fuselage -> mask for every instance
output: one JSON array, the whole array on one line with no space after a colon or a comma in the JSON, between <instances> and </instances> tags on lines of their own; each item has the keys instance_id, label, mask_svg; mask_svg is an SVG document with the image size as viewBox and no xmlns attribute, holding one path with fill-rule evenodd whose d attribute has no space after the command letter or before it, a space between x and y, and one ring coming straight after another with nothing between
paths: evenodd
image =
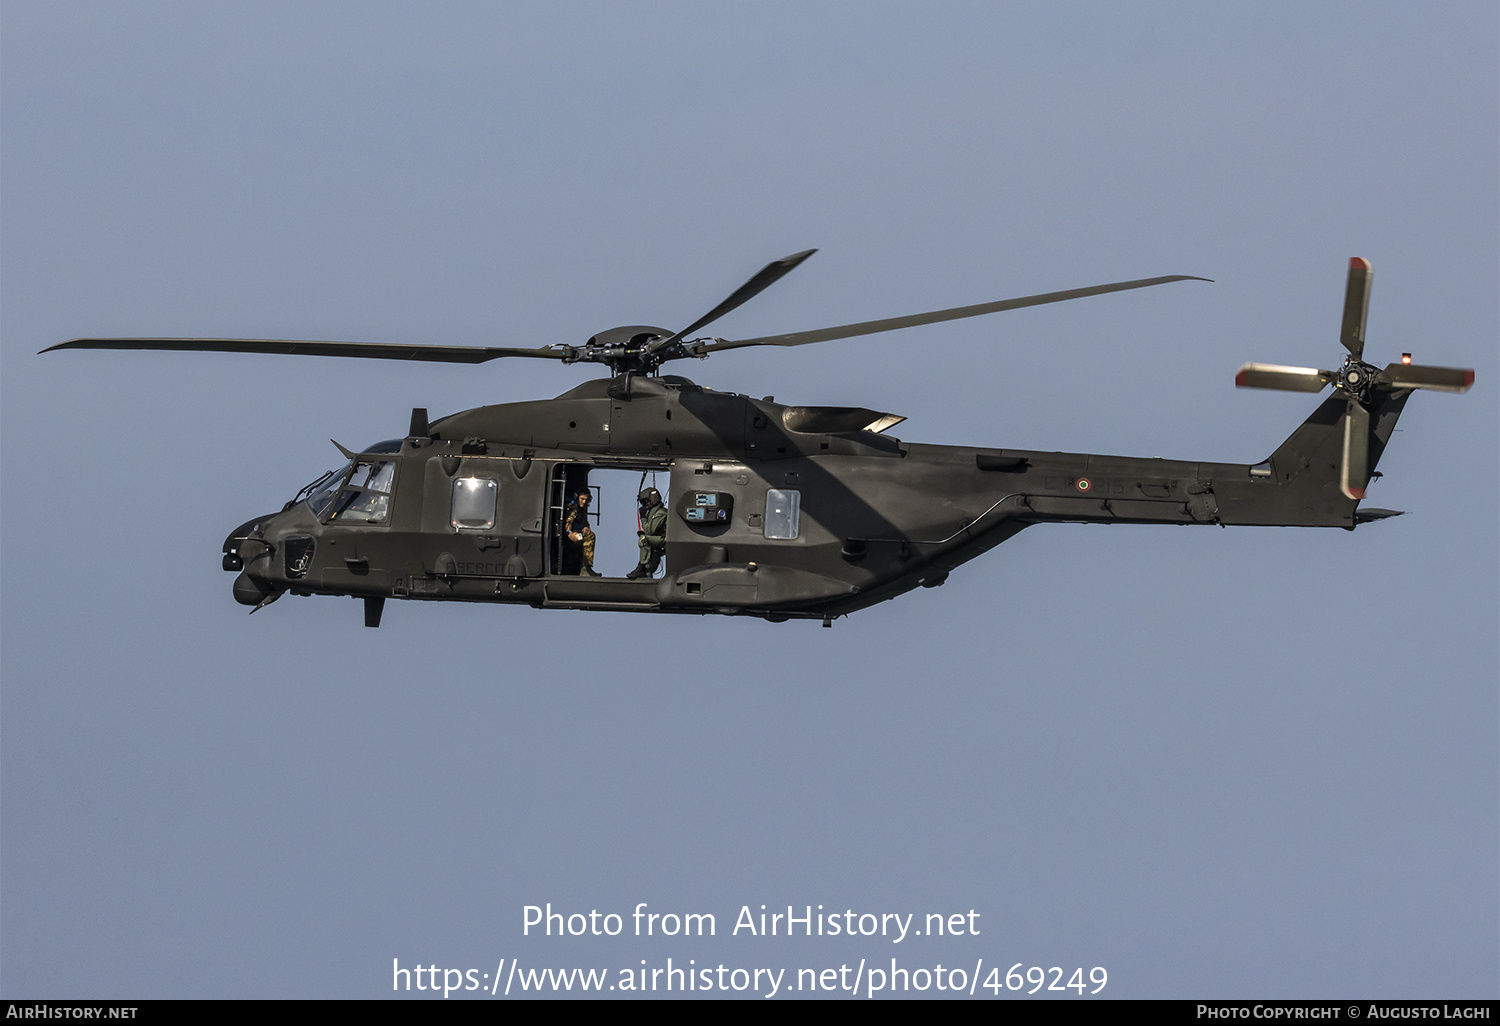
<instances>
[{"instance_id":1,"label":"fuselage","mask_svg":"<svg viewBox=\"0 0 1500 1026\"><path fill-rule=\"evenodd\" d=\"M250 522L225 541L225 567L241 570L234 594L245 604L263 604L284 593L354 595L378 606L386 598L523 603L538 607L751 615L772 619L837 617L921 586L940 585L951 570L1031 525L1046 522L1303 525L1354 527L1357 504L1338 492L1336 428L1313 417L1262 464L1224 464L905 443L880 432L898 419L866 409L789 406L706 389L679 377L624 377L587 383L555 399L483 407L447 417L362 453L276 514ZM562 524L569 501L601 471L624 469L665 475L668 516L664 577L634 580L582 575L568 558ZM1381 447L1401 410L1398 401L1373 427Z\"/></svg>"}]
</instances>

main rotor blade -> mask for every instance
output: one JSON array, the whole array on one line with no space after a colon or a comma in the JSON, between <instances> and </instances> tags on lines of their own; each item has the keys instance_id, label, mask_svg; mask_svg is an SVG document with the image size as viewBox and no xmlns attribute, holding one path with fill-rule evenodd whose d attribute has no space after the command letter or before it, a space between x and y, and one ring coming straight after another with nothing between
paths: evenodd
<instances>
[{"instance_id":1,"label":"main rotor blade","mask_svg":"<svg viewBox=\"0 0 1500 1026\"><path fill-rule=\"evenodd\" d=\"M1369 261L1360 257L1353 257L1350 262L1340 340L1357 361L1361 359L1365 340L1365 331L1372 273L1372 267Z\"/></svg>"},{"instance_id":2,"label":"main rotor blade","mask_svg":"<svg viewBox=\"0 0 1500 1026\"><path fill-rule=\"evenodd\" d=\"M1368 466L1369 434L1369 411L1356 399L1351 397L1348 401L1348 408L1345 424L1341 478L1341 490L1349 499L1364 500L1369 479Z\"/></svg>"},{"instance_id":3,"label":"main rotor blade","mask_svg":"<svg viewBox=\"0 0 1500 1026\"><path fill-rule=\"evenodd\" d=\"M1235 386L1305 392L1319 392L1335 375L1331 372L1310 368L1250 363L1245 363L1236 374Z\"/></svg>"},{"instance_id":4,"label":"main rotor blade","mask_svg":"<svg viewBox=\"0 0 1500 1026\"><path fill-rule=\"evenodd\" d=\"M1388 365L1376 378L1376 384L1398 388L1416 388L1460 393L1465 392L1473 385L1475 371L1467 369L1393 363Z\"/></svg>"},{"instance_id":5,"label":"main rotor blade","mask_svg":"<svg viewBox=\"0 0 1500 1026\"><path fill-rule=\"evenodd\" d=\"M687 327L666 339L659 339L646 346L646 353L655 352L675 343L681 339L731 311L755 296L795 268L818 250L810 249L771 262L716 307Z\"/></svg>"},{"instance_id":6,"label":"main rotor blade","mask_svg":"<svg viewBox=\"0 0 1500 1026\"><path fill-rule=\"evenodd\" d=\"M474 364L509 356L560 359L566 356L566 350L545 348L525 349L515 348L407 345L403 344L299 340L254 339L134 338L76 339L43 349L42 353L65 349L92 349L194 351L324 356Z\"/></svg>"},{"instance_id":7,"label":"main rotor blade","mask_svg":"<svg viewBox=\"0 0 1500 1026\"><path fill-rule=\"evenodd\" d=\"M696 352L701 353L762 345L793 346L888 331L997 312L1186 280L1212 281L1195 276L1173 275L1036 295L899 317L857 323L815 330L737 340L720 340L695 347Z\"/></svg>"}]
</instances>

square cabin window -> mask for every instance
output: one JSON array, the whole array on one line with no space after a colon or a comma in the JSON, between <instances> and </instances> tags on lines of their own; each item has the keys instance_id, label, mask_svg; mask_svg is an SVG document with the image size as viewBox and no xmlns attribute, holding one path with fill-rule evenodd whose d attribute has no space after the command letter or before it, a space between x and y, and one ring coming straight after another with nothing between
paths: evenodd
<instances>
[{"instance_id":1,"label":"square cabin window","mask_svg":"<svg viewBox=\"0 0 1500 1026\"><path fill-rule=\"evenodd\" d=\"M457 530L488 530L494 527L497 509L498 487L496 480L479 478L457 478L453 484L451 526Z\"/></svg>"},{"instance_id":2,"label":"square cabin window","mask_svg":"<svg viewBox=\"0 0 1500 1026\"><path fill-rule=\"evenodd\" d=\"M771 489L767 492L764 522L764 537L768 539L794 539L798 537L800 517L800 491L793 489Z\"/></svg>"}]
</instances>

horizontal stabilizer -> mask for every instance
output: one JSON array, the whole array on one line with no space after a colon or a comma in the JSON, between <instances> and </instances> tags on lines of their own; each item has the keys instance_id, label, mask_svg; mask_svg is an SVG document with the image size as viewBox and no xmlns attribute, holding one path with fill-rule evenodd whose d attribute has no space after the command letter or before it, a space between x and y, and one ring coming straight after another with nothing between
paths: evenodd
<instances>
[{"instance_id":1,"label":"horizontal stabilizer","mask_svg":"<svg viewBox=\"0 0 1500 1026\"><path fill-rule=\"evenodd\" d=\"M1398 511L1376 508L1361 508L1356 510L1354 516L1356 524L1367 523L1404 515L1405 511Z\"/></svg>"}]
</instances>

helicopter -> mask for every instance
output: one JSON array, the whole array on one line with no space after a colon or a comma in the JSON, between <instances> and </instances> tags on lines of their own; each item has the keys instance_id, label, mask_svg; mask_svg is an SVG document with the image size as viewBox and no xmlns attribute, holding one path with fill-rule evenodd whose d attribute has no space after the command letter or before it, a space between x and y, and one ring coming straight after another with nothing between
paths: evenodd
<instances>
[{"instance_id":1,"label":"helicopter","mask_svg":"<svg viewBox=\"0 0 1500 1026\"><path fill-rule=\"evenodd\" d=\"M750 346L797 346L1200 278L1181 274L1126 281L815 330L732 340L694 334L763 291L817 251L808 250L771 262L706 314L679 331L637 324L603 330L582 344L516 348L264 339L80 338L43 349L183 350L468 363L520 357L599 365L610 372L551 399L485 406L434 419L413 408L406 435L353 451L335 443L347 463L306 485L277 511L248 520L225 538L221 567L236 574L232 596L255 612L288 593L362 598L366 627L379 627L387 599L519 603L538 608L752 616L774 622L841 617L918 588L941 586L953 570L1037 523L1091 523L1355 527L1401 513L1361 506L1369 481L1413 390L1468 391L1473 370L1411 364L1410 354L1381 368L1363 361L1372 265L1359 256L1350 260L1340 338L1347 354L1336 371L1246 362L1235 375L1238 387L1331 393L1269 457L1252 465L909 443L887 433L904 417L860 407L796 406L711 389L661 370L666 363ZM607 470L666 476L668 499L642 487L644 504L664 503L660 577L643 541L640 573L602 576L577 551L596 477Z\"/></svg>"}]
</instances>

